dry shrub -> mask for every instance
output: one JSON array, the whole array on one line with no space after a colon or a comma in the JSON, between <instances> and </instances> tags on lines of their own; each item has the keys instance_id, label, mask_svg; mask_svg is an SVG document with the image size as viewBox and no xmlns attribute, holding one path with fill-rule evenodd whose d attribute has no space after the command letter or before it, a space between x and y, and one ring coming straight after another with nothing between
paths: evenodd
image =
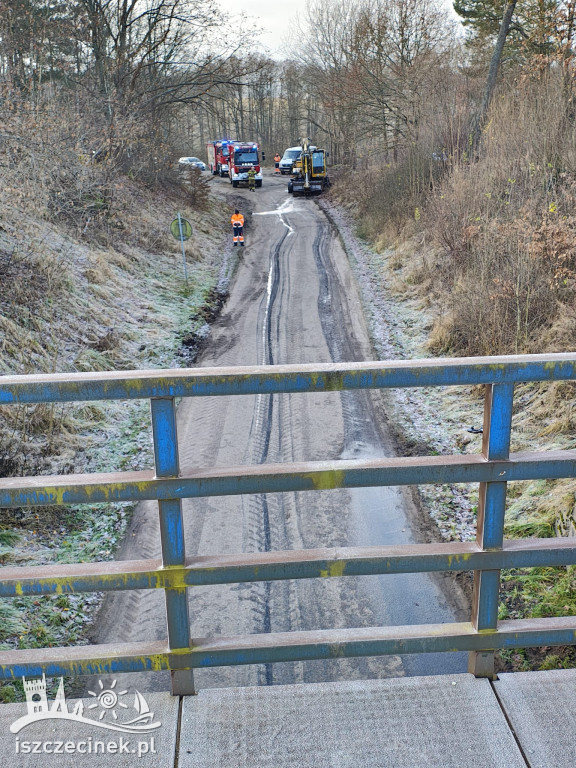
<instances>
[{"instance_id":1,"label":"dry shrub","mask_svg":"<svg viewBox=\"0 0 576 768\"><path fill-rule=\"evenodd\" d=\"M542 348L552 352L563 352L574 351L576 344L576 307L569 304L563 304L558 308L556 316L550 327L545 330L541 336L542 342Z\"/></svg>"},{"instance_id":2,"label":"dry shrub","mask_svg":"<svg viewBox=\"0 0 576 768\"><path fill-rule=\"evenodd\" d=\"M547 325L556 308L558 294L551 276L550 263L534 255L531 250L533 232L527 219L502 222L492 221L467 238L466 249L459 250L452 259L448 255L442 264L437 265L437 275L442 278L442 287L451 286L450 294L446 296L451 318L451 329L447 337L450 350L475 355L528 351L538 345L538 332ZM442 323L446 331L446 318Z\"/></svg>"},{"instance_id":3,"label":"dry shrub","mask_svg":"<svg viewBox=\"0 0 576 768\"><path fill-rule=\"evenodd\" d=\"M49 464L49 457L60 452L65 452L71 441L71 435L75 430L70 412L70 406L66 404L43 403L35 405L20 405L0 406L0 477L18 476L40 474Z\"/></svg>"},{"instance_id":4,"label":"dry shrub","mask_svg":"<svg viewBox=\"0 0 576 768\"><path fill-rule=\"evenodd\" d=\"M51 310L48 305L52 302L59 301L70 284L70 276L66 267L66 253L56 255L43 249L41 240L34 241L29 238L25 230L10 238L6 238L4 247L0 247L0 321L2 325L4 343L8 343L15 333L14 341L18 343L18 333L25 334L28 329L33 331Z\"/></svg>"},{"instance_id":5,"label":"dry shrub","mask_svg":"<svg viewBox=\"0 0 576 768\"><path fill-rule=\"evenodd\" d=\"M204 203L208 191L202 179L194 179L192 184L185 185L179 174L174 151L162 136L161 126L154 127L149 121L129 115L117 116L112 123L104 111L100 112L88 101L84 102L80 94L52 88L35 95L34 99L12 94L0 99L0 173L3 183L0 187L0 204L9 205L71 228L75 235L108 245L126 240L126 212L133 208L138 186L160 189L166 194L186 200L199 209Z\"/></svg>"},{"instance_id":6,"label":"dry shrub","mask_svg":"<svg viewBox=\"0 0 576 768\"><path fill-rule=\"evenodd\" d=\"M438 322L432 340L433 351L473 354L517 353L543 350L543 334L553 326L562 306L573 304L576 285L576 218L572 215L576 205L576 151L573 128L567 119L561 76L553 71L536 81L521 83L512 91L498 96L483 137L483 156L476 164L460 163L428 205L425 213L426 223L443 252L434 263L433 280L438 299L447 311Z\"/></svg>"},{"instance_id":7,"label":"dry shrub","mask_svg":"<svg viewBox=\"0 0 576 768\"><path fill-rule=\"evenodd\" d=\"M6 128L2 134L2 172L5 182L2 204L10 204L36 216L72 224L81 232L92 222L105 217L111 206L109 189L112 181L104 168L92 162L94 145L98 142L94 130L83 131L84 116L65 101L48 94L45 99L33 101L13 96L3 101L0 111L0 123Z\"/></svg>"},{"instance_id":8,"label":"dry shrub","mask_svg":"<svg viewBox=\"0 0 576 768\"><path fill-rule=\"evenodd\" d=\"M187 197L187 202L198 210L202 210L207 207L209 190L209 185L208 178L202 174L198 168L189 166L184 166L179 171L179 181L186 193Z\"/></svg>"},{"instance_id":9,"label":"dry shrub","mask_svg":"<svg viewBox=\"0 0 576 768\"><path fill-rule=\"evenodd\" d=\"M354 189L355 208L360 220L359 231L360 236L372 241L393 242L401 235L408 238L416 227L426 195L446 170L446 165L422 144L415 144L401 153L398 161L392 161L384 166L359 173L349 173L342 176L335 186L335 196L341 195L350 198L350 188Z\"/></svg>"}]
</instances>

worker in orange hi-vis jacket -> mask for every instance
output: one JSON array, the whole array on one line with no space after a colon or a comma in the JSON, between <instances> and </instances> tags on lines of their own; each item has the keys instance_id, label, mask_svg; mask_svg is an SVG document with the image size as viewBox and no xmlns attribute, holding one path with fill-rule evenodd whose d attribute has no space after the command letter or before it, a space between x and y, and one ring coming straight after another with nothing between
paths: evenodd
<instances>
[{"instance_id":1,"label":"worker in orange hi-vis jacket","mask_svg":"<svg viewBox=\"0 0 576 768\"><path fill-rule=\"evenodd\" d=\"M231 222L233 229L233 242L234 246L238 246L238 241L243 248L244 244L243 230L244 222L244 218L237 208L231 218Z\"/></svg>"},{"instance_id":2,"label":"worker in orange hi-vis jacket","mask_svg":"<svg viewBox=\"0 0 576 768\"><path fill-rule=\"evenodd\" d=\"M280 165L281 157L278 151L274 157L275 169L275 173L280 173Z\"/></svg>"}]
</instances>

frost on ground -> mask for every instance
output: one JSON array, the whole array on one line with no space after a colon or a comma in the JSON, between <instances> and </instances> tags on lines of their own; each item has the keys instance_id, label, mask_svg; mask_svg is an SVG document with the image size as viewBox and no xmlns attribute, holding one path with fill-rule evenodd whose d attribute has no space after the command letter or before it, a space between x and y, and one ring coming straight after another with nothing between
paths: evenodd
<instances>
[{"instance_id":1,"label":"frost on ground","mask_svg":"<svg viewBox=\"0 0 576 768\"><path fill-rule=\"evenodd\" d=\"M36 220L7 205L0 214L0 338L0 374L7 374L176 368L190 363L190 357L181 340L192 331L207 339L210 323L221 306L236 262L226 239L227 210L218 200L209 200L204 211L186 210L186 202L158 198L150 194L138 200L138 210L126 215L127 227L138 224L107 246L94 244L42 220ZM11 476L135 470L154 466L148 401L115 401L73 404L0 407L0 476ZM0 510L0 564L20 566L112 559L130 518L131 508L127 503L92 506L25 508ZM84 627L100 601L97 594L0 600L0 640L6 648L44 647L48 645L82 644ZM177 205L193 225L193 237L186 243L188 287L184 284L181 245L170 236L169 227ZM5 701L17 694L9 688L0 692Z\"/></svg>"},{"instance_id":2,"label":"frost on ground","mask_svg":"<svg viewBox=\"0 0 576 768\"><path fill-rule=\"evenodd\" d=\"M432 321L420 297L405 292L400 295L391 289L390 276L393 272L390 263L394 255L393 249L377 254L354 235L354 223L343 210L324 200L322 206L339 228L346 250L359 282L375 350L380 360L430 358L426 350L427 335ZM413 455L437 455L459 453L478 453L481 446L481 436L468 433L468 428L482 426L483 418L483 399L460 387L393 389L386 393L390 421L397 432L402 450ZM418 490L429 513L444 539L464 541L475 539L477 500L477 485L445 485L441 486L420 486Z\"/></svg>"}]
</instances>

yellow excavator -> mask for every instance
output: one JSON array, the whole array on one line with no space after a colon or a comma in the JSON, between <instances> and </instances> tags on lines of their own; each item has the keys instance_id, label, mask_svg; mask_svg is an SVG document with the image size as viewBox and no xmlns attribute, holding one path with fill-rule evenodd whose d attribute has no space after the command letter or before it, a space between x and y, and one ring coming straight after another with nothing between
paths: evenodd
<instances>
[{"instance_id":1,"label":"yellow excavator","mask_svg":"<svg viewBox=\"0 0 576 768\"><path fill-rule=\"evenodd\" d=\"M330 184L326 166L326 159L327 153L323 150L311 145L309 138L302 138L301 142L302 152L299 159L295 161L292 171L292 177L288 184L288 192L296 195L312 195L322 193Z\"/></svg>"}]
</instances>

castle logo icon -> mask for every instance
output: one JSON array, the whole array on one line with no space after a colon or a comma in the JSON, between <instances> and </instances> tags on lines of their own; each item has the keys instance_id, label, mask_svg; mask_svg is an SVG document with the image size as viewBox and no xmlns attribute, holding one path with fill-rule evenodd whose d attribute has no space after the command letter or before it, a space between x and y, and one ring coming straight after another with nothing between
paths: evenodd
<instances>
[{"instance_id":1,"label":"castle logo icon","mask_svg":"<svg viewBox=\"0 0 576 768\"><path fill-rule=\"evenodd\" d=\"M27 704L27 713L10 725L11 733L16 733L32 723L45 720L65 720L79 722L109 730L137 734L149 733L160 727L161 721L154 721L154 713L151 712L143 695L136 690L132 695L126 690L117 690L117 681L113 680L107 689L100 679L98 692L88 691L93 701L86 706L82 700L78 701L70 712L65 698L63 678L60 678L56 696L52 702L48 701L46 689L46 679L44 674L41 679L22 680ZM96 719L88 715L93 711ZM123 714L132 719L124 720ZM133 704L129 703L134 695Z\"/></svg>"}]
</instances>

